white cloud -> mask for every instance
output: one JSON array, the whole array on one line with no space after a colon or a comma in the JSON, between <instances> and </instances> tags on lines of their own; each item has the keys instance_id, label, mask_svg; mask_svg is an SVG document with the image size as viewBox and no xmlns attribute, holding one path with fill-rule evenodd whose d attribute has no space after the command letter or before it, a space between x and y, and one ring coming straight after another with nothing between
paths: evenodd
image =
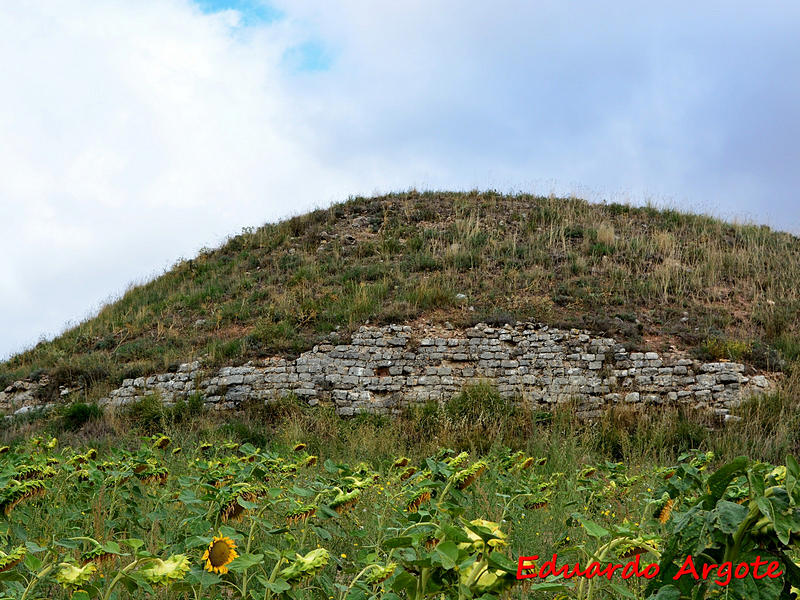
<instances>
[{"instance_id":1,"label":"white cloud","mask_svg":"<svg viewBox=\"0 0 800 600\"><path fill-rule=\"evenodd\" d=\"M797 172L779 165L796 164L799 87L789 75L800 56L794 40L799 11L765 3L758 10L728 3L653 9L631 1L612 8L593 2L482 3L275 2L285 17L273 22L245 26L236 10L205 15L188 0L36 0L0 5L0 256L0 356L60 330L66 321L82 318L109 295L240 229L362 193L414 187L526 189L564 191L612 198L677 198L676 203L719 212L746 212L785 227L800 227L789 198L799 182ZM324 48L332 60L328 71L288 72L286 54L310 41ZM779 209L766 208L777 197Z\"/></svg>"}]
</instances>

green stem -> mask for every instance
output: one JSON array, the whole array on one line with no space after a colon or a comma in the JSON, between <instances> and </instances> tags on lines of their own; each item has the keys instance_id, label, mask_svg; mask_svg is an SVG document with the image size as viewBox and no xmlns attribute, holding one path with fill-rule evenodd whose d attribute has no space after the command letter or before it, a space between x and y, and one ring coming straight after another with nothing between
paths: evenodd
<instances>
[{"instance_id":1,"label":"green stem","mask_svg":"<svg viewBox=\"0 0 800 600\"><path fill-rule=\"evenodd\" d=\"M373 564L369 564L360 571L350 583L347 589L343 592L341 596L340 595L341 600L345 600L352 588L359 579L363 575L369 570L376 566Z\"/></svg>"},{"instance_id":2,"label":"green stem","mask_svg":"<svg viewBox=\"0 0 800 600\"><path fill-rule=\"evenodd\" d=\"M56 564L52 564L45 568L32 578L28 584L20 600L25 600L30 592L32 591L41 579L45 577L55 568Z\"/></svg>"},{"instance_id":3,"label":"green stem","mask_svg":"<svg viewBox=\"0 0 800 600\"><path fill-rule=\"evenodd\" d=\"M132 570L141 563L150 560L154 559L147 557L138 559L137 559L129 564L121 570L119 572L111 583L103 596L102 600L109 600L109 599L114 588L117 584L123 577L126 574Z\"/></svg>"}]
</instances>

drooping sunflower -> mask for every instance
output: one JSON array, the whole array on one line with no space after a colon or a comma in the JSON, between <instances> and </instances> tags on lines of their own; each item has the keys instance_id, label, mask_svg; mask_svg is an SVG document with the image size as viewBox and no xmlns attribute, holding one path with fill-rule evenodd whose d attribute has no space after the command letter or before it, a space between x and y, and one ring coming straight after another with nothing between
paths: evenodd
<instances>
[{"instance_id":1,"label":"drooping sunflower","mask_svg":"<svg viewBox=\"0 0 800 600\"><path fill-rule=\"evenodd\" d=\"M214 448L213 444L206 442L202 442L198 447L199 451L204 454L209 452Z\"/></svg>"},{"instance_id":2,"label":"drooping sunflower","mask_svg":"<svg viewBox=\"0 0 800 600\"><path fill-rule=\"evenodd\" d=\"M172 454L175 455L179 454L182 452L182 448L180 447L175 447L174 449L173 447Z\"/></svg>"},{"instance_id":3,"label":"drooping sunflower","mask_svg":"<svg viewBox=\"0 0 800 600\"><path fill-rule=\"evenodd\" d=\"M164 435L154 436L153 447L157 449L165 449L171 444L171 440L168 436Z\"/></svg>"},{"instance_id":4,"label":"drooping sunflower","mask_svg":"<svg viewBox=\"0 0 800 600\"><path fill-rule=\"evenodd\" d=\"M361 492L360 489L354 489L348 492L344 492L337 489L339 492L337 495L329 505L331 509L341 514L351 509L358 501Z\"/></svg>"},{"instance_id":5,"label":"drooping sunflower","mask_svg":"<svg viewBox=\"0 0 800 600\"><path fill-rule=\"evenodd\" d=\"M471 541L459 544L459 548L482 552L488 547L490 551L507 545L507 535L502 531L499 523L481 519L473 519L467 524L473 527L464 526L463 530ZM491 536L487 541L480 535L473 530L473 528L480 528L486 537Z\"/></svg>"},{"instance_id":6,"label":"drooping sunflower","mask_svg":"<svg viewBox=\"0 0 800 600\"><path fill-rule=\"evenodd\" d=\"M160 485L164 485L167 480L169 472L166 467L151 465L137 473L136 472L136 477L145 484L153 483L157 483Z\"/></svg>"},{"instance_id":7,"label":"drooping sunflower","mask_svg":"<svg viewBox=\"0 0 800 600\"><path fill-rule=\"evenodd\" d=\"M27 553L27 550L25 546L17 546L7 553L0 551L0 572L8 571L21 562L25 557Z\"/></svg>"},{"instance_id":8,"label":"drooping sunflower","mask_svg":"<svg viewBox=\"0 0 800 600\"><path fill-rule=\"evenodd\" d=\"M488 467L487 463L483 460L479 460L466 469L460 471L454 475L453 480L456 487L461 490L465 489L473 483Z\"/></svg>"},{"instance_id":9,"label":"drooping sunflower","mask_svg":"<svg viewBox=\"0 0 800 600\"><path fill-rule=\"evenodd\" d=\"M140 569L139 574L149 583L156 585L167 585L173 582L183 579L190 568L189 559L183 554L178 554L169 557L165 560L160 559L156 559L146 567Z\"/></svg>"},{"instance_id":10,"label":"drooping sunflower","mask_svg":"<svg viewBox=\"0 0 800 600\"><path fill-rule=\"evenodd\" d=\"M432 490L429 488L421 488L413 493L405 507L407 512L417 512L421 504L430 501L432 494Z\"/></svg>"},{"instance_id":11,"label":"drooping sunflower","mask_svg":"<svg viewBox=\"0 0 800 600\"><path fill-rule=\"evenodd\" d=\"M529 457L524 460L518 465L519 470L525 470L530 468L534 464L535 460L533 457Z\"/></svg>"},{"instance_id":12,"label":"drooping sunflower","mask_svg":"<svg viewBox=\"0 0 800 600\"><path fill-rule=\"evenodd\" d=\"M2 445L4 446L0 446L0 454L4 454L10 451L10 447L6 445Z\"/></svg>"},{"instance_id":13,"label":"drooping sunflower","mask_svg":"<svg viewBox=\"0 0 800 600\"><path fill-rule=\"evenodd\" d=\"M617 551L618 558L627 559L632 558L636 556L650 552L650 548L658 549L661 544L661 539L657 536L637 536L621 544Z\"/></svg>"},{"instance_id":14,"label":"drooping sunflower","mask_svg":"<svg viewBox=\"0 0 800 600\"><path fill-rule=\"evenodd\" d=\"M115 559L117 555L114 553L109 551L100 544L96 544L94 548L81 554L80 561L83 566L89 563L93 563L101 568Z\"/></svg>"},{"instance_id":15,"label":"drooping sunflower","mask_svg":"<svg viewBox=\"0 0 800 600\"><path fill-rule=\"evenodd\" d=\"M3 491L0 497L0 507L7 517L15 507L21 503L43 495L46 489L44 481L36 479L20 482L17 480L11 480L11 484Z\"/></svg>"},{"instance_id":16,"label":"drooping sunflower","mask_svg":"<svg viewBox=\"0 0 800 600\"><path fill-rule=\"evenodd\" d=\"M205 563L204 569L210 572L222 575L228 573L228 567L226 566L239 556L235 549L237 547L234 541L229 537L221 536L215 536L207 549L204 553L202 559Z\"/></svg>"},{"instance_id":17,"label":"drooping sunflower","mask_svg":"<svg viewBox=\"0 0 800 600\"><path fill-rule=\"evenodd\" d=\"M286 519L289 525L305 521L316 514L317 507L313 505L302 505L298 507L290 510L287 514Z\"/></svg>"},{"instance_id":18,"label":"drooping sunflower","mask_svg":"<svg viewBox=\"0 0 800 600\"><path fill-rule=\"evenodd\" d=\"M318 548L309 552L305 555L296 554L296 558L287 567L280 571L279 576L291 583L296 583L306 579L312 576L318 571L328 564L330 557L329 552L324 548Z\"/></svg>"},{"instance_id":19,"label":"drooping sunflower","mask_svg":"<svg viewBox=\"0 0 800 600\"><path fill-rule=\"evenodd\" d=\"M463 451L456 456L443 461L451 467L456 467L460 465L469 459L469 452Z\"/></svg>"},{"instance_id":20,"label":"drooping sunflower","mask_svg":"<svg viewBox=\"0 0 800 600\"><path fill-rule=\"evenodd\" d=\"M400 481L404 481L408 479L417 472L417 468L413 466L411 466L407 468L400 474L399 479Z\"/></svg>"},{"instance_id":21,"label":"drooping sunflower","mask_svg":"<svg viewBox=\"0 0 800 600\"><path fill-rule=\"evenodd\" d=\"M366 583L373 585L377 585L388 579L393 574L397 567L397 563L391 562L385 565L375 564L371 565L372 567L365 576Z\"/></svg>"},{"instance_id":22,"label":"drooping sunflower","mask_svg":"<svg viewBox=\"0 0 800 600\"><path fill-rule=\"evenodd\" d=\"M90 581L97 569L94 563L88 563L81 567L68 563L60 563L59 568L54 578L65 587L69 587L76 588L81 586Z\"/></svg>"},{"instance_id":23,"label":"drooping sunflower","mask_svg":"<svg viewBox=\"0 0 800 600\"><path fill-rule=\"evenodd\" d=\"M246 508L239 502L240 499L247 502L254 502L257 498L256 490L249 484L243 483L237 485L236 489L224 496L220 511L220 516L223 522L234 519L238 519L246 512Z\"/></svg>"},{"instance_id":24,"label":"drooping sunflower","mask_svg":"<svg viewBox=\"0 0 800 600\"><path fill-rule=\"evenodd\" d=\"M405 467L410 463L410 459L404 456L398 458L393 462L392 467L393 468L398 468Z\"/></svg>"},{"instance_id":25,"label":"drooping sunflower","mask_svg":"<svg viewBox=\"0 0 800 600\"><path fill-rule=\"evenodd\" d=\"M668 497L662 500L655 512L654 516L661 524L665 524L669 519L675 504L675 500ZM667 496L666 492L664 495Z\"/></svg>"},{"instance_id":26,"label":"drooping sunflower","mask_svg":"<svg viewBox=\"0 0 800 600\"><path fill-rule=\"evenodd\" d=\"M301 460L296 464L300 467L309 468L315 465L318 460L318 456L314 455L307 455Z\"/></svg>"},{"instance_id":27,"label":"drooping sunflower","mask_svg":"<svg viewBox=\"0 0 800 600\"><path fill-rule=\"evenodd\" d=\"M293 448L293 451L298 452L305 450L307 448L307 444L301 442L296 444Z\"/></svg>"},{"instance_id":28,"label":"drooping sunflower","mask_svg":"<svg viewBox=\"0 0 800 600\"><path fill-rule=\"evenodd\" d=\"M56 475L56 471L53 467L46 465L43 466L26 464L16 466L16 480L42 479L52 477Z\"/></svg>"}]
</instances>

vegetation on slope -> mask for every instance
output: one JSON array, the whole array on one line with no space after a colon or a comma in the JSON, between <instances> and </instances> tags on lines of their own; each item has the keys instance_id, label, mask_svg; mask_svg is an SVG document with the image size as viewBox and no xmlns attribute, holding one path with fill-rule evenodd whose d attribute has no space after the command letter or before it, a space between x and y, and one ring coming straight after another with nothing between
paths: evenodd
<instances>
[{"instance_id":1,"label":"vegetation on slope","mask_svg":"<svg viewBox=\"0 0 800 600\"><path fill-rule=\"evenodd\" d=\"M785 368L800 355L800 238L762 226L734 225L703 216L616 204L599 205L577 200L488 193L409 193L358 199L239 234L217 249L204 251L150 282L135 287L91 318L51 341L43 342L0 365L0 386L24 377L50 375L49 393L57 393L59 384L81 382L88 400L97 397L126 378L165 370L200 355L210 364L235 363L275 354L294 355L326 337L342 337L363 323L406 322L421 318L458 325L530 319L562 326L578 326L610 334L634 347L689 349L701 357L743 360L758 368Z\"/></svg>"}]
</instances>

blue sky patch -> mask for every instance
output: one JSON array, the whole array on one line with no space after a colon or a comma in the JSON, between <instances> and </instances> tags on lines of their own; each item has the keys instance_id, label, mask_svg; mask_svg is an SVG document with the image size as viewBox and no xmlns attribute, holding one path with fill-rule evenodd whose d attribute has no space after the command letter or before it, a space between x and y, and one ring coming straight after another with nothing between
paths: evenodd
<instances>
[{"instance_id":1,"label":"blue sky patch","mask_svg":"<svg viewBox=\"0 0 800 600\"><path fill-rule=\"evenodd\" d=\"M291 70L296 71L323 71L329 69L333 61L331 53L322 43L311 40L293 47L286 51L283 57L284 65Z\"/></svg>"},{"instance_id":2,"label":"blue sky patch","mask_svg":"<svg viewBox=\"0 0 800 600\"><path fill-rule=\"evenodd\" d=\"M209 14L219 12L225 10L235 10L241 13L243 24L248 25L258 23L270 22L278 20L283 17L283 13L262 0L194 0L195 4L205 13Z\"/></svg>"}]
</instances>

